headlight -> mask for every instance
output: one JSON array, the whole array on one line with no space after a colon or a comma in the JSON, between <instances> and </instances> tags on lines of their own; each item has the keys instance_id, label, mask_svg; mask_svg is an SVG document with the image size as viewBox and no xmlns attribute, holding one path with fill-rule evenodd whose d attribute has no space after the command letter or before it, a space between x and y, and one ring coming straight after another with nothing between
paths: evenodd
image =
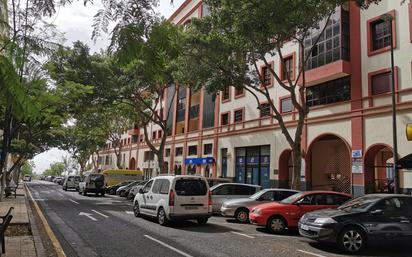
<instances>
[{"instance_id":1,"label":"headlight","mask_svg":"<svg viewBox=\"0 0 412 257\"><path fill-rule=\"evenodd\" d=\"M337 223L334 219L330 218L316 218L314 222L316 224L330 224Z\"/></svg>"},{"instance_id":2,"label":"headlight","mask_svg":"<svg viewBox=\"0 0 412 257\"><path fill-rule=\"evenodd\" d=\"M261 215L262 213L263 212L259 209L255 209L251 212L254 213L256 215Z\"/></svg>"}]
</instances>

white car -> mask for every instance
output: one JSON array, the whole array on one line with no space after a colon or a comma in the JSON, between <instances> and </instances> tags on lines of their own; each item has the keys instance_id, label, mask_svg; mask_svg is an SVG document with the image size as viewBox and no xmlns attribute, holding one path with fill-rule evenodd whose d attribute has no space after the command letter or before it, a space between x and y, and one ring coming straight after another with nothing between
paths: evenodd
<instances>
[{"instance_id":1,"label":"white car","mask_svg":"<svg viewBox=\"0 0 412 257\"><path fill-rule=\"evenodd\" d=\"M175 220L197 220L199 224L205 224L212 215L212 205L210 192L208 184L205 178L198 176L179 175L177 176L169 175L171 176L162 176L156 177L148 181L143 188L140 189L134 199L134 206L133 210L136 217L144 215L156 217L160 225L165 225L169 222Z\"/></svg>"}]
</instances>

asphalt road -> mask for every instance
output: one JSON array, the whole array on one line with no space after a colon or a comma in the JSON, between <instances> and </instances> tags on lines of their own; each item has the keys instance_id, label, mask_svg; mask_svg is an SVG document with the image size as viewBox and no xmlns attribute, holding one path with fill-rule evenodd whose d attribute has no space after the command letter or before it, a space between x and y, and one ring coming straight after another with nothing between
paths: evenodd
<instances>
[{"instance_id":1,"label":"asphalt road","mask_svg":"<svg viewBox=\"0 0 412 257\"><path fill-rule=\"evenodd\" d=\"M39 205L68 257L79 257L100 256L104 257L159 256L180 256L193 257L202 256L219 257L234 256L238 257L279 256L297 256L308 257L345 256L338 251L336 246L313 242L299 236L296 231L291 231L284 235L271 235L264 229L252 225L240 224L222 217L212 217L206 225L199 225L195 222L180 222L167 227L162 227L150 218L135 218L132 211L132 202L116 196L97 197L93 195L85 197L74 191L63 191L61 186L48 182L40 181L27 183L35 200ZM409 246L403 243L396 244L376 245L367 248L361 256L411 256L412 251Z\"/></svg>"}]
</instances>

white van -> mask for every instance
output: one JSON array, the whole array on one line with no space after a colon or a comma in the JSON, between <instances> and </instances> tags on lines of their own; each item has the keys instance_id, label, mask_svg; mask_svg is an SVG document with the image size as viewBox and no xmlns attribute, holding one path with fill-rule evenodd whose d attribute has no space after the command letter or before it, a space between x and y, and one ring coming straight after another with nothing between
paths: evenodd
<instances>
[{"instance_id":1,"label":"white van","mask_svg":"<svg viewBox=\"0 0 412 257\"><path fill-rule=\"evenodd\" d=\"M141 215L156 216L160 225L165 225L169 222L175 220L189 220L193 219L197 220L199 224L205 224L212 215L212 207L211 196L208 184L205 178L199 176L179 175L172 175L168 176L162 176L156 177L148 181L143 188L141 188L134 198L134 214L137 218Z\"/></svg>"}]
</instances>

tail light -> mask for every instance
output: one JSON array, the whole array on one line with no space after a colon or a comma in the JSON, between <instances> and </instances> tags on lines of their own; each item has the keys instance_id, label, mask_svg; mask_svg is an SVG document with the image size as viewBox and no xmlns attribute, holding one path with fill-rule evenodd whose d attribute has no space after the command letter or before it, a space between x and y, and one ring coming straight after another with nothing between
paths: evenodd
<instances>
[{"instance_id":1,"label":"tail light","mask_svg":"<svg viewBox=\"0 0 412 257\"><path fill-rule=\"evenodd\" d=\"M209 191L208 198L208 204L209 206L212 205L212 198L211 191Z\"/></svg>"},{"instance_id":2,"label":"tail light","mask_svg":"<svg viewBox=\"0 0 412 257\"><path fill-rule=\"evenodd\" d=\"M172 190L170 190L169 199L169 206L174 206L175 199L174 195L174 191Z\"/></svg>"}]
</instances>

